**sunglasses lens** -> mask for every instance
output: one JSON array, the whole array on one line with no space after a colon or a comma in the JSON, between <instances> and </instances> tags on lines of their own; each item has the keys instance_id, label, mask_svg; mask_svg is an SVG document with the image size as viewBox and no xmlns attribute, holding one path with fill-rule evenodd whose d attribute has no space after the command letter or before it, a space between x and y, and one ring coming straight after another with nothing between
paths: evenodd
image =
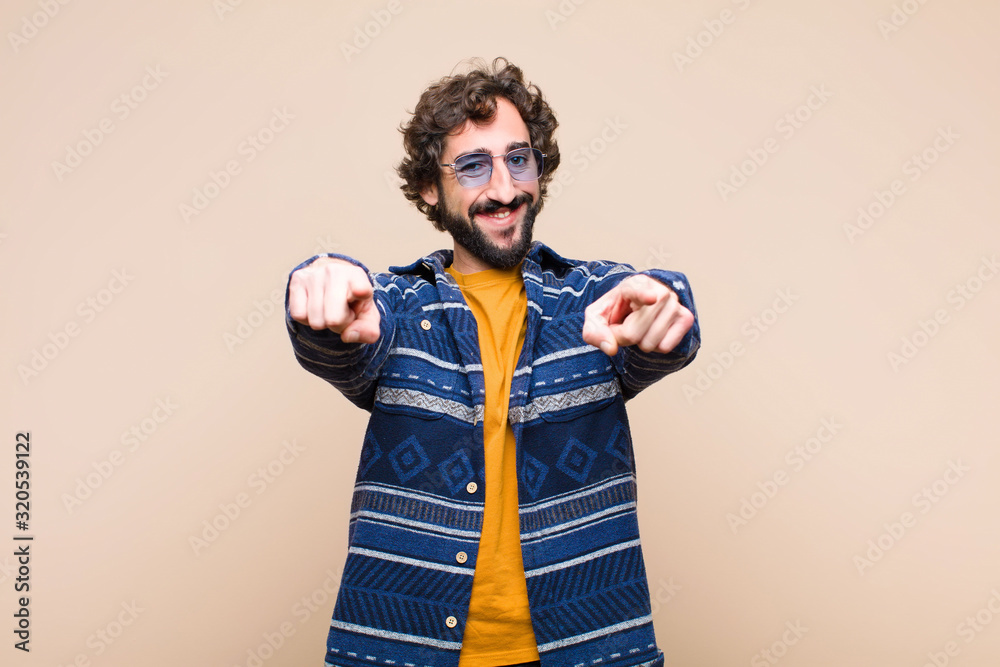
<instances>
[{"instance_id":1,"label":"sunglasses lens","mask_svg":"<svg viewBox=\"0 0 1000 667\"><path fill-rule=\"evenodd\" d=\"M538 179L542 170L542 153L537 149L527 148L523 148L509 152L506 157L506 161L507 167L511 175L515 180L524 181L530 181Z\"/></svg>"},{"instance_id":2,"label":"sunglasses lens","mask_svg":"<svg viewBox=\"0 0 1000 667\"><path fill-rule=\"evenodd\" d=\"M457 159L454 166L456 176L460 184L467 187L482 185L490 180L492 169L492 159L489 155L478 153L465 155Z\"/></svg>"},{"instance_id":3,"label":"sunglasses lens","mask_svg":"<svg viewBox=\"0 0 1000 667\"><path fill-rule=\"evenodd\" d=\"M485 153L471 153L457 158L453 166L457 180L463 187L475 187L488 183L491 179L493 167L493 157ZM522 148L511 151L504 156L506 167L514 180L521 181L531 181L536 180L541 176L543 165L543 156L540 150L531 148Z\"/></svg>"}]
</instances>

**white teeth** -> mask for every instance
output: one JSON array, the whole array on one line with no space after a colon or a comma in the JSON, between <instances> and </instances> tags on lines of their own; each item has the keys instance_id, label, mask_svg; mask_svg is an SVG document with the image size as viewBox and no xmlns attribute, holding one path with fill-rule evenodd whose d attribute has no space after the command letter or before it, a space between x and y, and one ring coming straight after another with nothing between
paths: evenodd
<instances>
[{"instance_id":1,"label":"white teeth","mask_svg":"<svg viewBox=\"0 0 1000 667\"><path fill-rule=\"evenodd\" d=\"M497 219L504 219L510 216L511 212L510 211L506 211L502 213L488 214L488 216Z\"/></svg>"}]
</instances>

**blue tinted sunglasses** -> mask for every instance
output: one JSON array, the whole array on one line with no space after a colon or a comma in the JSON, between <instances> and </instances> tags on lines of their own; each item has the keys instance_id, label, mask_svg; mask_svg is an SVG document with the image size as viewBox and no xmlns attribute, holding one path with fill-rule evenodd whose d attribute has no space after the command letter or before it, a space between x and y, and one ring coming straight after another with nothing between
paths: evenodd
<instances>
[{"instance_id":1,"label":"blue tinted sunglasses","mask_svg":"<svg viewBox=\"0 0 1000 667\"><path fill-rule=\"evenodd\" d=\"M530 181L537 180L542 172L544 154L537 149L524 147L513 150L502 156L493 156L486 153L471 153L463 155L457 158L454 163L440 165L453 168L459 184L465 187L475 187L488 183L491 179L493 167L493 158L503 157L507 169L513 179L520 181Z\"/></svg>"}]
</instances>

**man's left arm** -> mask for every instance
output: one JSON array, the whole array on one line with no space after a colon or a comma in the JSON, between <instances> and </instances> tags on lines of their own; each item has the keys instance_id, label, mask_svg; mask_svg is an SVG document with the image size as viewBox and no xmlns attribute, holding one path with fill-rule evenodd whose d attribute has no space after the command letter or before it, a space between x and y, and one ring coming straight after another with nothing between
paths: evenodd
<instances>
[{"instance_id":1,"label":"man's left arm","mask_svg":"<svg viewBox=\"0 0 1000 667\"><path fill-rule=\"evenodd\" d=\"M629 275L586 307L582 336L585 342L600 348L611 357L622 379L622 391L627 400L667 374L681 369L693 360L700 345L700 330L693 298L687 278L680 273L656 269Z\"/></svg>"}]
</instances>

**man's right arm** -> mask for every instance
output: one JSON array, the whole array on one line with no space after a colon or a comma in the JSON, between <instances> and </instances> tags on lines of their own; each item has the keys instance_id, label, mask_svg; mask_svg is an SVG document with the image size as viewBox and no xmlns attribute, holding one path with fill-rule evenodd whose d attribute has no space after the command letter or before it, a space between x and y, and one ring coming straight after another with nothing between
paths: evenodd
<instances>
[{"instance_id":1,"label":"man's right arm","mask_svg":"<svg viewBox=\"0 0 1000 667\"><path fill-rule=\"evenodd\" d=\"M395 322L392 305L386 293L373 282L366 268L359 262L343 255L328 255L313 258L295 268L290 275L286 293L286 323L297 360L307 370L328 381L359 407L370 410L373 403L378 371L387 356L394 336Z\"/></svg>"}]
</instances>

